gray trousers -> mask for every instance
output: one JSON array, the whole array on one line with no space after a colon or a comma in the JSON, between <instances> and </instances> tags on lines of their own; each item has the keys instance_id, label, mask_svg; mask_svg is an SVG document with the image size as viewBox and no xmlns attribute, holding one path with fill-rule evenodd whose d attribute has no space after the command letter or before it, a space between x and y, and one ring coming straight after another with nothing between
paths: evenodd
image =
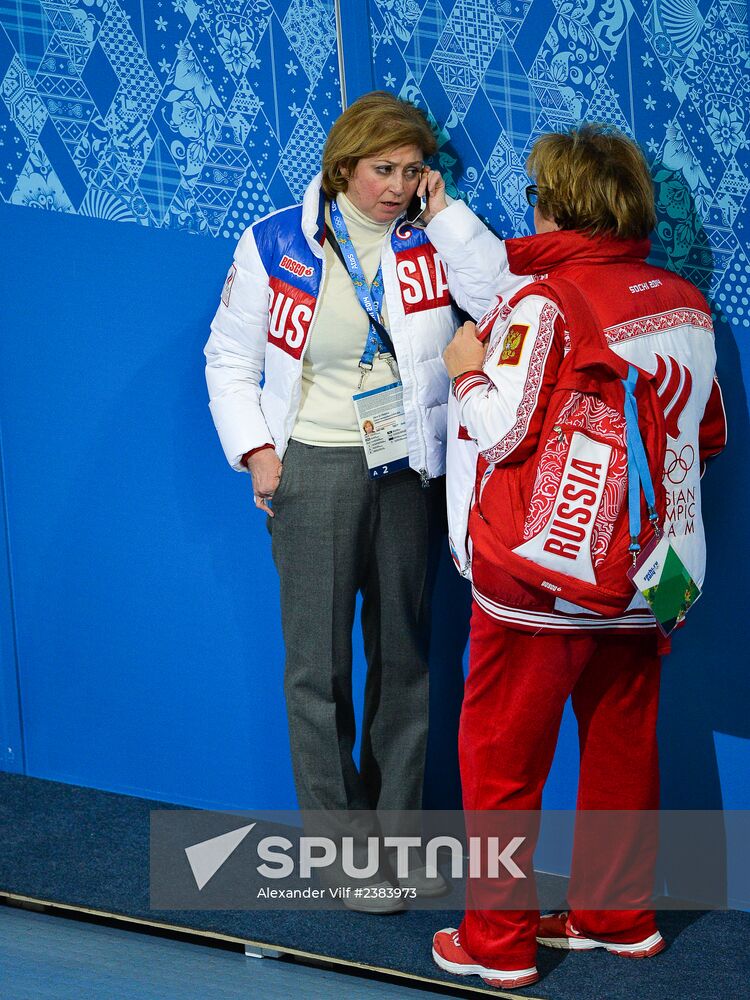
<instances>
[{"instance_id":1,"label":"gray trousers","mask_svg":"<svg viewBox=\"0 0 750 1000\"><path fill-rule=\"evenodd\" d=\"M275 519L269 519L274 560L280 577L282 623L286 654L285 689L294 776L301 810L420 810L428 720L428 574L430 489L421 488L418 475L409 469L375 481L368 480L363 449L314 447L291 441L284 458L282 479L273 501ZM362 591L362 622L367 668L360 764L357 768L352 755L356 732L352 690L352 638L357 594Z\"/></svg>"}]
</instances>

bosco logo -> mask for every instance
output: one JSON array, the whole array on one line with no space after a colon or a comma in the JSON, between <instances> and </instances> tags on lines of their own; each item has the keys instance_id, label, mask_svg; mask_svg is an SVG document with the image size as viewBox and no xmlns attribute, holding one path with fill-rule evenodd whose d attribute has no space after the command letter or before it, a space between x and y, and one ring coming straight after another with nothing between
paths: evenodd
<instances>
[{"instance_id":1,"label":"bosco logo","mask_svg":"<svg viewBox=\"0 0 750 1000\"><path fill-rule=\"evenodd\" d=\"M280 261L280 267L297 276L310 277L313 273L313 268L305 265L285 254Z\"/></svg>"},{"instance_id":2,"label":"bosco logo","mask_svg":"<svg viewBox=\"0 0 750 1000\"><path fill-rule=\"evenodd\" d=\"M315 299L308 293L276 278L271 278L269 282L269 341L295 358L300 359L308 335L314 311Z\"/></svg>"},{"instance_id":3,"label":"bosco logo","mask_svg":"<svg viewBox=\"0 0 750 1000\"><path fill-rule=\"evenodd\" d=\"M425 244L397 253L397 273L399 278L404 309L407 314L449 305L450 301L446 269L442 260L431 245Z\"/></svg>"}]
</instances>

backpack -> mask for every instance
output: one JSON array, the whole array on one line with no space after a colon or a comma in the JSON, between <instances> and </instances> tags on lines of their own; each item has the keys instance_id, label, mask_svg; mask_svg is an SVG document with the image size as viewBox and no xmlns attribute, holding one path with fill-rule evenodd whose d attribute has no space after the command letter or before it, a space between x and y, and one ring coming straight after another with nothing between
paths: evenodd
<instances>
[{"instance_id":1,"label":"backpack","mask_svg":"<svg viewBox=\"0 0 750 1000\"><path fill-rule=\"evenodd\" d=\"M551 393L537 447L527 459L515 464L489 465L479 483L469 525L473 546L474 582L480 592L515 606L553 606L557 598L608 617L622 614L631 602L636 590L627 575L639 547L654 537L654 521L664 524L667 502L662 482L666 445L665 421L654 376L635 368L609 348L604 332L579 288L567 279L555 276L527 286L510 301L513 306L527 295L542 295L559 305L570 335L570 348L560 366L557 381ZM638 425L655 494L654 512L638 490L642 527L639 538L631 540L628 503L628 445L626 429L624 383L629 373L637 378L634 392L638 413Z\"/></svg>"}]
</instances>

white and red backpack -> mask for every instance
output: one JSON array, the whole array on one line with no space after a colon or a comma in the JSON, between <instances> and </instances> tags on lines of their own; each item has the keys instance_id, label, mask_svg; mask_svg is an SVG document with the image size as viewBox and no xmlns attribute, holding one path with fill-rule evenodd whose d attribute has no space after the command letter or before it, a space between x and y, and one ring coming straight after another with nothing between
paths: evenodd
<instances>
[{"instance_id":1,"label":"white and red backpack","mask_svg":"<svg viewBox=\"0 0 750 1000\"><path fill-rule=\"evenodd\" d=\"M634 587L626 574L634 562L628 507L628 444L624 409L629 363L609 348L603 331L581 291L567 279L556 277L533 283L515 296L512 306L528 295L544 295L560 307L570 338L570 348L562 362L548 404L537 448L529 457L515 464L487 465L480 458L477 497L469 522L474 554L473 569L475 587L483 594L516 607L536 607L560 599L608 617L621 615L633 599ZM653 537L655 523L664 524L666 501L662 478L666 445L665 419L657 394L656 377L639 369L635 390L639 429L655 493L655 512L650 510L639 490L642 530L637 544L644 545Z\"/></svg>"}]
</instances>

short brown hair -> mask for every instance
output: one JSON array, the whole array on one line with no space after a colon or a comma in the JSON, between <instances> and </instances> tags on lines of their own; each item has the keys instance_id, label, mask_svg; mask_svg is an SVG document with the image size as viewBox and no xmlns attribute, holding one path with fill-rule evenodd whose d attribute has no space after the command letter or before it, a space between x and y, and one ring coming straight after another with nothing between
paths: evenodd
<instances>
[{"instance_id":1,"label":"short brown hair","mask_svg":"<svg viewBox=\"0 0 750 1000\"><path fill-rule=\"evenodd\" d=\"M564 230L582 230L594 235L607 234L621 238L644 238L654 228L656 221L653 184L643 153L635 142L615 129L605 125L585 124L566 133L553 133L541 136L533 145L526 166L538 189L538 206L542 215L553 220Z\"/></svg>"},{"instance_id":2,"label":"short brown hair","mask_svg":"<svg viewBox=\"0 0 750 1000\"><path fill-rule=\"evenodd\" d=\"M351 173L360 159L374 156L408 145L416 145L425 157L433 155L437 147L435 136L425 114L413 104L386 91L376 91L363 95L348 107L332 126L325 144L322 159L322 188L327 197L333 198L339 193L346 191L348 182L343 172Z\"/></svg>"}]
</instances>

